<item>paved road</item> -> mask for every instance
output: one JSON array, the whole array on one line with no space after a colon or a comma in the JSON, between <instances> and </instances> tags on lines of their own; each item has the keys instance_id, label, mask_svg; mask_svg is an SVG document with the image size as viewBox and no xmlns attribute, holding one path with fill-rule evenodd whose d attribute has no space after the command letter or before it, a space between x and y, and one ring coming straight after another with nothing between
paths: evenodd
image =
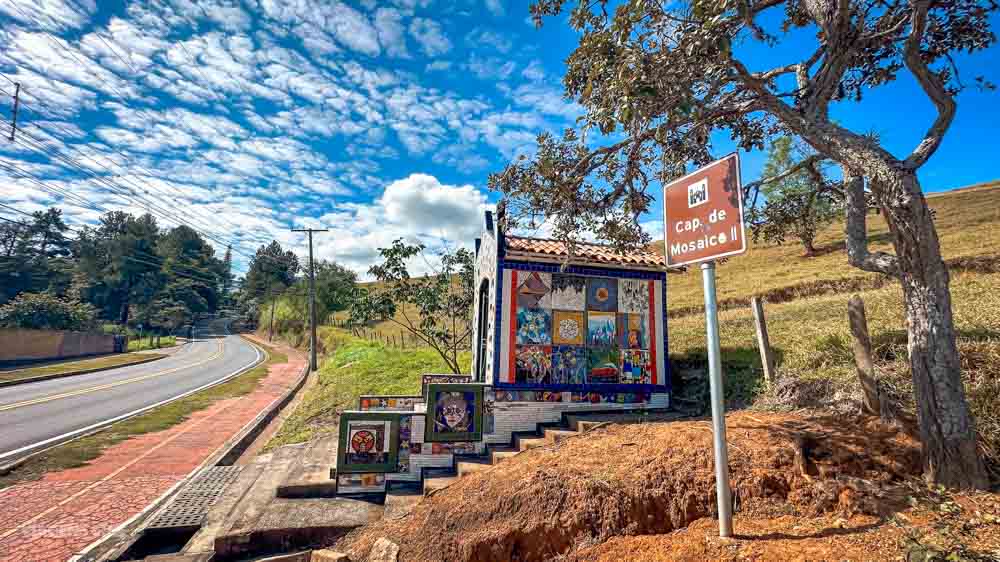
<instances>
[{"instance_id":1,"label":"paved road","mask_svg":"<svg viewBox=\"0 0 1000 562\"><path fill-rule=\"evenodd\" d=\"M219 380L253 364L261 358L259 352L240 337L228 334L225 321L214 321L195 331L194 340L166 358L140 365L129 366L93 373L0 388L0 464L7 463L48 443L55 443L115 418L172 398Z\"/></svg>"}]
</instances>

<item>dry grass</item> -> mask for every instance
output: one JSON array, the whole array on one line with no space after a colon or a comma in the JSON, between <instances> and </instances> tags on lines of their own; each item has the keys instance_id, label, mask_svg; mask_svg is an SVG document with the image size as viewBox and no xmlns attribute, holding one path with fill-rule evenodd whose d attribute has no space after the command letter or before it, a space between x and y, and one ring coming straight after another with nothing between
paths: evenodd
<instances>
[{"instance_id":1,"label":"dry grass","mask_svg":"<svg viewBox=\"0 0 1000 562\"><path fill-rule=\"evenodd\" d=\"M721 302L727 299L746 299L750 296L808 284L823 283L837 284L858 278L870 278L874 276L848 266L843 243L843 225L838 223L827 228L817 237L816 246L822 255L809 258L802 257L802 246L791 243L780 246L753 245L747 254L729 260L718 267L718 297ZM996 233L1000 225L1000 183L994 183L994 187L960 191L929 199L929 204L936 214L936 222L945 259L952 260L973 256L1000 255L1000 236ZM671 311L702 306L701 272L693 267L687 274L668 276L668 305ZM868 228L872 250L892 251L891 239L881 215L869 215ZM662 253L662 243L654 243L651 248Z\"/></svg>"},{"instance_id":2,"label":"dry grass","mask_svg":"<svg viewBox=\"0 0 1000 562\"><path fill-rule=\"evenodd\" d=\"M907 359L905 323L900 286L895 282L871 282L872 276L847 267L842 252L808 259L797 257L797 247L758 248L719 267L719 294L743 304L754 293L795 293L779 283L794 278L800 287L811 283L828 287L812 296L801 296L808 291L766 305L769 336L777 355L779 384L773 389L763 388L752 315L748 307L731 308L720 313L720 330L727 381L727 396L734 407L754 402L759 406L783 408L812 407L843 409L856 408L860 390L855 376L846 302L855 291L864 297L879 377L904 404L912 409L912 387ZM952 297L965 383L981 435L983 448L996 476L1000 476L1000 292L1000 273L997 268L1000 251L1000 188L963 191L929 200L935 209L945 255L952 267ZM704 316L700 312L671 318L669 325L669 347L676 366L702 363L705 352ZM699 273L693 272L683 276L671 276L668 295L672 312L681 303L691 303L702 298ZM885 230L876 216L877 227L876 234ZM826 233L828 244L836 228Z\"/></svg>"}]
</instances>

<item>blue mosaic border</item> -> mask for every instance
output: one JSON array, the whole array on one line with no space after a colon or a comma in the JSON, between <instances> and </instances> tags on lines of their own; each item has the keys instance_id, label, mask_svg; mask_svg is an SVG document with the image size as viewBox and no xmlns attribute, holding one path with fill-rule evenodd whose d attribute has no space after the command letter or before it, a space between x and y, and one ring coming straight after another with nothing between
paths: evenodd
<instances>
[{"instance_id":1,"label":"blue mosaic border","mask_svg":"<svg viewBox=\"0 0 1000 562\"><path fill-rule=\"evenodd\" d=\"M496 277L497 293L496 305L493 377L493 386L505 390L526 390L560 392L564 391L579 392L633 392L672 393L668 338L669 329L667 323L666 296L667 272L662 272L576 266L569 266L564 268L559 264L503 260L503 237L498 237L498 250L497 273ZM534 385L522 383L508 383L499 381L499 373L501 361L499 357L502 317L503 271L506 269L553 273L559 273L632 279L657 280L662 281L661 287L663 308L664 328L662 336L664 353L664 381L663 385L639 384L584 384Z\"/></svg>"}]
</instances>

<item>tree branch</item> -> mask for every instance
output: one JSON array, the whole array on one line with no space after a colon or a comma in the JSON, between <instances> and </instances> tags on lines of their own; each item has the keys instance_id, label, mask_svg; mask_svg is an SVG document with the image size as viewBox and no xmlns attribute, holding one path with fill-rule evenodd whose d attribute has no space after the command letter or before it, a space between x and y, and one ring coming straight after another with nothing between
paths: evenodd
<instances>
[{"instance_id":1,"label":"tree branch","mask_svg":"<svg viewBox=\"0 0 1000 562\"><path fill-rule=\"evenodd\" d=\"M947 93L944 83L928 66L921 57L920 48L927 21L928 0L917 0L913 5L910 33L906 40L904 54L904 63L916 79L925 93L935 106L938 114L934 122L925 134L924 138L905 160L903 165L911 170L915 170L924 164L936 150L942 141L953 120L957 106L952 96Z\"/></svg>"},{"instance_id":2,"label":"tree branch","mask_svg":"<svg viewBox=\"0 0 1000 562\"><path fill-rule=\"evenodd\" d=\"M846 225L845 230L848 261L851 265L865 271L880 273L895 277L899 277L898 259L894 256L883 252L869 252L866 225L867 206L864 190L864 180L862 176L854 173L845 167L844 172L844 190L846 198Z\"/></svg>"}]
</instances>

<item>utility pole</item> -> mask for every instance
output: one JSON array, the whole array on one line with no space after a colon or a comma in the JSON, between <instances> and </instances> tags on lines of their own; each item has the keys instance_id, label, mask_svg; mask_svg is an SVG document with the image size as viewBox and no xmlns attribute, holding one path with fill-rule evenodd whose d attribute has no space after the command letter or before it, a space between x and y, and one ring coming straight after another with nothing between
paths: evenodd
<instances>
[{"instance_id":1,"label":"utility pole","mask_svg":"<svg viewBox=\"0 0 1000 562\"><path fill-rule=\"evenodd\" d=\"M13 99L12 122L12 126L9 140L12 142L15 140L15 133L17 125L17 119L19 104L19 92L21 86L19 82L15 82L15 93Z\"/></svg>"},{"instance_id":2,"label":"utility pole","mask_svg":"<svg viewBox=\"0 0 1000 562\"><path fill-rule=\"evenodd\" d=\"M309 279L310 301L309 309L310 317L310 367L311 371L317 371L317 333L315 303L315 288L314 271L313 248L313 232L328 232L328 229L309 229L293 229L292 232L304 232L308 233L309 248Z\"/></svg>"}]
</instances>

